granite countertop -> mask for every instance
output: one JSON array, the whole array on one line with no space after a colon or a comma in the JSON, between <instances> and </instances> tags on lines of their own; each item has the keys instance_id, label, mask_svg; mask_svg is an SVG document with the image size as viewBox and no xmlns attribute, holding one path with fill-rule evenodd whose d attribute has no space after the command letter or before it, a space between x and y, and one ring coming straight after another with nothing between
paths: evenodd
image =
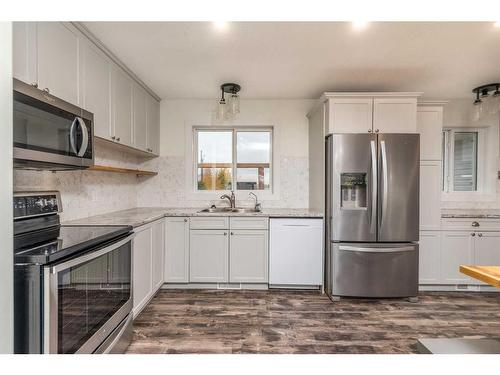
<instances>
[{"instance_id":1,"label":"granite countertop","mask_svg":"<svg viewBox=\"0 0 500 375\"><path fill-rule=\"evenodd\" d=\"M490 209L445 209L441 211L441 218L461 218L482 219L500 219L500 210Z\"/></svg>"},{"instance_id":2,"label":"granite countertop","mask_svg":"<svg viewBox=\"0 0 500 375\"><path fill-rule=\"evenodd\" d=\"M122 225L126 225L138 227L164 217L187 216L187 217L198 216L204 217L211 216L265 217L302 218L322 218L323 214L317 211L306 209L265 209L261 212L255 213L198 213L202 208L174 208L152 207L142 207L112 212L80 219L67 221L62 223L64 225L99 225L103 226Z\"/></svg>"}]
</instances>

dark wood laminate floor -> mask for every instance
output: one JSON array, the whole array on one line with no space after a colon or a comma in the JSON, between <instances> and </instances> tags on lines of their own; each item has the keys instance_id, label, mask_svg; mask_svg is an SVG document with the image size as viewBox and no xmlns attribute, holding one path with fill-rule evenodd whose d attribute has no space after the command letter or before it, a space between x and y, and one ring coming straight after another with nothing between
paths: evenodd
<instances>
[{"instance_id":1,"label":"dark wood laminate floor","mask_svg":"<svg viewBox=\"0 0 500 375\"><path fill-rule=\"evenodd\" d=\"M334 304L327 297L316 292L275 290L269 291L255 291L161 290L137 318L134 323L134 338L127 353L411 353L416 352L417 338L444 337L500 337L500 293L421 293L418 303L411 303L404 300L378 300L344 299Z\"/></svg>"}]
</instances>

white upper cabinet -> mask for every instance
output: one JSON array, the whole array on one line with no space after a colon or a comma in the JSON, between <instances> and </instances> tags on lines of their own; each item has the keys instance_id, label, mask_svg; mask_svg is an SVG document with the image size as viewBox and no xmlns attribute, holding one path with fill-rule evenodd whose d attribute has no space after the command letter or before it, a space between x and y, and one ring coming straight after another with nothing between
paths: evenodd
<instances>
[{"instance_id":1,"label":"white upper cabinet","mask_svg":"<svg viewBox=\"0 0 500 375\"><path fill-rule=\"evenodd\" d=\"M133 87L133 81L121 68L116 65L113 65L112 72L112 88L113 102L112 106L113 110L113 124L115 141L126 146L132 146L132 123Z\"/></svg>"},{"instance_id":2,"label":"white upper cabinet","mask_svg":"<svg viewBox=\"0 0 500 375\"><path fill-rule=\"evenodd\" d=\"M417 129L416 122L417 99L409 97L410 98L375 98L373 104L373 131L377 133L415 133Z\"/></svg>"},{"instance_id":3,"label":"white upper cabinet","mask_svg":"<svg viewBox=\"0 0 500 375\"><path fill-rule=\"evenodd\" d=\"M99 137L110 140L113 135L111 109L111 63L107 56L94 45L89 42L80 41L80 93L82 107L94 114L94 134Z\"/></svg>"},{"instance_id":4,"label":"white upper cabinet","mask_svg":"<svg viewBox=\"0 0 500 375\"><path fill-rule=\"evenodd\" d=\"M145 91L142 87L137 84L134 84L133 89L133 129L134 139L133 143L134 147L141 150L148 151L147 148L148 137L147 136L148 131L147 116L147 95Z\"/></svg>"},{"instance_id":5,"label":"white upper cabinet","mask_svg":"<svg viewBox=\"0 0 500 375\"><path fill-rule=\"evenodd\" d=\"M417 131L420 135L420 160L441 160L442 156L442 138L443 110L443 106L434 106L420 105L419 103L417 110Z\"/></svg>"},{"instance_id":6,"label":"white upper cabinet","mask_svg":"<svg viewBox=\"0 0 500 375\"><path fill-rule=\"evenodd\" d=\"M327 105L325 132L326 134L336 133L415 133L417 130L416 120L417 98L421 93L378 93L374 92L354 93L346 93L339 92L335 93L325 93L323 97Z\"/></svg>"},{"instance_id":7,"label":"white upper cabinet","mask_svg":"<svg viewBox=\"0 0 500 375\"><path fill-rule=\"evenodd\" d=\"M37 27L35 22L13 22L13 76L18 79L26 83L33 84L37 83L36 66L36 53Z\"/></svg>"},{"instance_id":8,"label":"white upper cabinet","mask_svg":"<svg viewBox=\"0 0 500 375\"><path fill-rule=\"evenodd\" d=\"M441 161L420 161L420 168L420 230L440 230L441 226Z\"/></svg>"},{"instance_id":9,"label":"white upper cabinet","mask_svg":"<svg viewBox=\"0 0 500 375\"><path fill-rule=\"evenodd\" d=\"M328 110L329 118L329 133L365 133L372 130L372 122L373 100L372 98L332 98L329 102Z\"/></svg>"},{"instance_id":10,"label":"white upper cabinet","mask_svg":"<svg viewBox=\"0 0 500 375\"><path fill-rule=\"evenodd\" d=\"M78 60L78 51L79 37L77 32L69 26L59 22L37 22L37 63L38 87L41 89L48 89L50 93L78 106L79 102L78 87L79 83Z\"/></svg>"},{"instance_id":11,"label":"white upper cabinet","mask_svg":"<svg viewBox=\"0 0 500 375\"><path fill-rule=\"evenodd\" d=\"M152 153L159 156L160 140L160 103L154 98L148 95L147 100L147 151Z\"/></svg>"}]
</instances>

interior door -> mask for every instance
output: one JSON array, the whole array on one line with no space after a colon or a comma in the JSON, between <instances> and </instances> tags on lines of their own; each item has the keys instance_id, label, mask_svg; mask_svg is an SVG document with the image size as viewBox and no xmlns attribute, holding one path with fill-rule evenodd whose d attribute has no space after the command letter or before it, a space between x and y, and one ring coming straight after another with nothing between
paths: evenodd
<instances>
[{"instance_id":1,"label":"interior door","mask_svg":"<svg viewBox=\"0 0 500 375\"><path fill-rule=\"evenodd\" d=\"M373 134L334 134L329 138L328 153L328 159L331 166L331 178L328 195L331 206L331 220L330 224L332 232L331 241L376 241L377 173L377 136Z\"/></svg>"},{"instance_id":2,"label":"interior door","mask_svg":"<svg viewBox=\"0 0 500 375\"><path fill-rule=\"evenodd\" d=\"M419 134L378 134L378 140L379 190L378 209L378 242L396 242L419 241L419 154Z\"/></svg>"}]
</instances>

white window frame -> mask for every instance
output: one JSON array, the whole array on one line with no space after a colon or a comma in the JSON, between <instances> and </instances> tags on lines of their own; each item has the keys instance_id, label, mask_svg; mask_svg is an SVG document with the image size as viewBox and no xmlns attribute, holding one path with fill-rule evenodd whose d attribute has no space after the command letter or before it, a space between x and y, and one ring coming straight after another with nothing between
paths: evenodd
<instances>
[{"instance_id":1,"label":"white window frame","mask_svg":"<svg viewBox=\"0 0 500 375\"><path fill-rule=\"evenodd\" d=\"M197 133L200 131L211 131L215 132L219 131L223 132L232 131L232 189L235 193L240 192L253 192L257 194L273 193L275 188L274 167L274 127L270 126L254 126L250 127L246 126L220 126L216 127L212 126L193 126L192 131L192 159L193 163L192 184L193 193L200 194L214 193L221 194L228 191L226 190L198 190L198 138ZM237 132L263 132L265 131L270 133L270 150L269 173L269 182L270 188L262 190L242 189L237 189Z\"/></svg>"},{"instance_id":2,"label":"white window frame","mask_svg":"<svg viewBox=\"0 0 500 375\"><path fill-rule=\"evenodd\" d=\"M442 179L443 185L442 187L443 197L476 196L485 194L486 190L485 172L486 168L486 135L487 129L483 128L453 128L443 128L444 140ZM476 191L455 191L453 187L454 175L454 144L455 134L463 132L477 132L478 136L477 150Z\"/></svg>"}]
</instances>

